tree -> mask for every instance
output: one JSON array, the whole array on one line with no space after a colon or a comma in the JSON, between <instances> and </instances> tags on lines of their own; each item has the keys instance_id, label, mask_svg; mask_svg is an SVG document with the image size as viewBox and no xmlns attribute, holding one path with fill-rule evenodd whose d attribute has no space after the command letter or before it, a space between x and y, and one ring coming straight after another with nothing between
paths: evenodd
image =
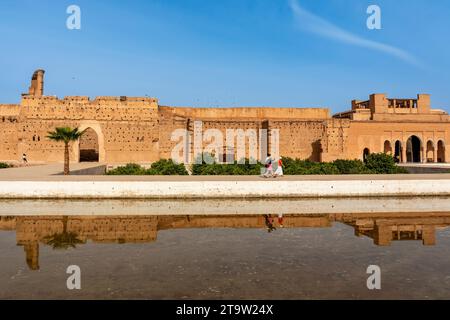
<instances>
[{"instance_id":1,"label":"tree","mask_svg":"<svg viewBox=\"0 0 450 320\"><path fill-rule=\"evenodd\" d=\"M64 175L70 175L69 166L70 162L69 155L69 143L73 141L77 141L85 132L85 130L80 132L78 128L73 129L69 127L57 127L54 131L48 132L47 138L56 141L60 142L64 142L65 146L64 155Z\"/></svg>"}]
</instances>

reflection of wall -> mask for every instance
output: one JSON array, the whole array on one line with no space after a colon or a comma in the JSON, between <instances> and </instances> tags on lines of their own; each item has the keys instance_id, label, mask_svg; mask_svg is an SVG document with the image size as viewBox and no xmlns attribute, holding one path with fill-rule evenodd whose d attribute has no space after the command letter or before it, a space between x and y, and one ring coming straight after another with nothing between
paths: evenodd
<instances>
[{"instance_id":1,"label":"reflection of wall","mask_svg":"<svg viewBox=\"0 0 450 320\"><path fill-rule=\"evenodd\" d=\"M72 216L68 217L46 216L0 217L0 230L16 230L17 244L24 246L28 266L33 270L39 269L39 242L47 243L47 238L64 231L66 225L66 232L76 233L78 239L85 243L88 239L98 243L122 243L151 242L156 240L158 230L162 230L182 228L266 228L264 215L244 215L202 216L198 215L172 216ZM435 245L435 230L446 227L450 225L450 213L360 213L362 214L284 215L283 220L283 226L289 228L312 227L321 228L330 227L333 222L341 222L353 227L357 236L366 236L372 238L375 244L383 246L388 245L393 241L404 240L421 240L424 245ZM279 228L278 215L272 215L274 226Z\"/></svg>"},{"instance_id":2,"label":"reflection of wall","mask_svg":"<svg viewBox=\"0 0 450 320\"><path fill-rule=\"evenodd\" d=\"M0 216L0 230L15 230L16 228L16 218L11 216Z\"/></svg>"},{"instance_id":3,"label":"reflection of wall","mask_svg":"<svg viewBox=\"0 0 450 320\"><path fill-rule=\"evenodd\" d=\"M450 226L450 213L432 213L428 214L418 213L405 213L403 214L357 214L339 215L338 220L355 228L355 236L366 236L374 239L374 244L382 246L390 245L392 241L419 240L425 245L436 245L435 230Z\"/></svg>"},{"instance_id":4,"label":"reflection of wall","mask_svg":"<svg viewBox=\"0 0 450 320\"><path fill-rule=\"evenodd\" d=\"M260 215L253 216L98 216L76 216L66 217L50 216L44 217L40 216L32 217L0 217L0 230L11 230L16 229L17 244L25 247L27 265L33 270L39 269L39 242L47 243L48 237L64 232L64 223L66 223L66 232L76 233L78 239L85 243L88 239L98 243L131 243L156 241L157 231L162 229L183 228L217 228L221 227L230 228L265 228L265 218ZM285 227L331 227L330 217L325 215L316 216L285 216L283 223ZM278 218L274 215L274 226L278 225Z\"/></svg>"},{"instance_id":5,"label":"reflection of wall","mask_svg":"<svg viewBox=\"0 0 450 320\"><path fill-rule=\"evenodd\" d=\"M265 228L265 219L263 215L248 216L245 215L241 216L159 216L158 230L180 228ZM330 227L331 223L330 216L326 215L313 215L309 216L285 216L283 219L283 226L288 228L301 227ZM273 215L274 226L279 226L277 215Z\"/></svg>"},{"instance_id":6,"label":"reflection of wall","mask_svg":"<svg viewBox=\"0 0 450 320\"><path fill-rule=\"evenodd\" d=\"M147 242L154 241L156 237L157 216L129 217L125 216L107 217L95 217L82 216L78 217L69 217L67 220L67 232L72 232L77 234L79 239L83 241L91 240L95 242ZM63 232L63 221L62 217L16 217L16 235L18 243L33 241L41 241L45 238L54 234Z\"/></svg>"}]
</instances>

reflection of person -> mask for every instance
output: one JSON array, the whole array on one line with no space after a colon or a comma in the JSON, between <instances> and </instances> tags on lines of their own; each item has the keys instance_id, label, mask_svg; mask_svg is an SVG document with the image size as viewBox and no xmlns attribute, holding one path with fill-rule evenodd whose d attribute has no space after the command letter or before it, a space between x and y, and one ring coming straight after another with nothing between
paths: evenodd
<instances>
[{"instance_id":1,"label":"reflection of person","mask_svg":"<svg viewBox=\"0 0 450 320\"><path fill-rule=\"evenodd\" d=\"M283 175L283 167L282 169L283 163L281 157L278 161L278 166L274 174L274 177L282 177Z\"/></svg>"},{"instance_id":2,"label":"reflection of person","mask_svg":"<svg viewBox=\"0 0 450 320\"><path fill-rule=\"evenodd\" d=\"M273 222L274 222L272 217L270 216L272 215L264 215L265 221L266 226L269 233L275 230L276 230L276 229L273 224Z\"/></svg>"},{"instance_id":3,"label":"reflection of person","mask_svg":"<svg viewBox=\"0 0 450 320\"><path fill-rule=\"evenodd\" d=\"M282 228L284 227L283 222L283 214L279 214L278 217L278 222L281 228Z\"/></svg>"}]
</instances>

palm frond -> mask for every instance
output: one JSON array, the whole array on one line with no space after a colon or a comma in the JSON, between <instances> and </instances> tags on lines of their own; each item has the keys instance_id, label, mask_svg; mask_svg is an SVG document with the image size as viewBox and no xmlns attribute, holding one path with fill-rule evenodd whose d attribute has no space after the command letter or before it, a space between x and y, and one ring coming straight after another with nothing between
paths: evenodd
<instances>
[{"instance_id":1,"label":"palm frond","mask_svg":"<svg viewBox=\"0 0 450 320\"><path fill-rule=\"evenodd\" d=\"M66 143L77 140L84 134L86 130L81 131L80 132L78 128L71 129L73 128L67 127L58 127L53 131L49 131L47 137L48 139L56 141L63 141Z\"/></svg>"}]
</instances>

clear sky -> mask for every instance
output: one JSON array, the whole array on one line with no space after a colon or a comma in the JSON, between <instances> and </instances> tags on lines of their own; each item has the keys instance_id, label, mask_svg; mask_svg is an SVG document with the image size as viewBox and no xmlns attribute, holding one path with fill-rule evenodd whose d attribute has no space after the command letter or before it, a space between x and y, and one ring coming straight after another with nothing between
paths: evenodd
<instances>
[{"instance_id":1,"label":"clear sky","mask_svg":"<svg viewBox=\"0 0 450 320\"><path fill-rule=\"evenodd\" d=\"M32 72L40 67L46 70L45 92L50 96L85 95L93 97L101 95L153 96L163 105L186 106L250 106L329 107L334 112L349 109L351 99L367 99L370 93L385 93L392 97L415 97L417 93L431 93L433 107L450 110L450 18L450 1L445 0L154 0L1 0L0 5L1 58L0 103L18 103L21 93L27 91ZM381 9L382 30L369 30L366 25L367 7L376 3ZM67 7L73 3L81 8L81 30L66 29Z\"/></svg>"}]
</instances>

